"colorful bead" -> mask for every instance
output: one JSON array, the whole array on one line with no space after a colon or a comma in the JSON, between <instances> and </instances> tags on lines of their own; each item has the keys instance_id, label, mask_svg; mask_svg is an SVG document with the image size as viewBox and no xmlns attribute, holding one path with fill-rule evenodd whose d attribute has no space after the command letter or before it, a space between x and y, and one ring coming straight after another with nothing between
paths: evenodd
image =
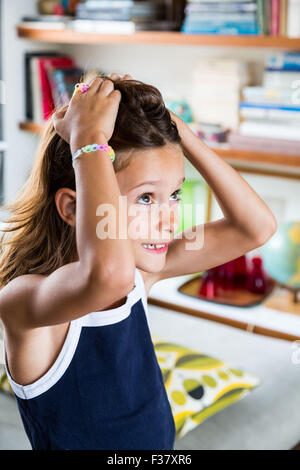
<instances>
[{"instance_id":1,"label":"colorful bead","mask_svg":"<svg viewBox=\"0 0 300 470\"><path fill-rule=\"evenodd\" d=\"M73 96L77 93L81 92L82 93L86 92L89 88L89 85L83 82L81 83L79 83L75 84L75 88L73 94Z\"/></svg>"}]
</instances>

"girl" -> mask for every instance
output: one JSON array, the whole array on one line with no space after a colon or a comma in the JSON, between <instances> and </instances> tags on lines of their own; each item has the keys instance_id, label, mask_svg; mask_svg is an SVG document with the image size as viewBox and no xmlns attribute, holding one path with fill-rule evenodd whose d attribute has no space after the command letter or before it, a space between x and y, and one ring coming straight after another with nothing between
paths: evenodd
<instances>
[{"instance_id":1,"label":"girl","mask_svg":"<svg viewBox=\"0 0 300 470\"><path fill-rule=\"evenodd\" d=\"M0 312L5 332L5 368L17 400L24 427L33 449L174 449L175 425L147 323L147 294L154 283L162 279L202 271L235 258L265 243L276 231L276 220L267 206L238 173L196 137L184 122L166 109L160 92L154 87L135 80L129 74L122 77L112 74L94 78L87 91L74 94L68 106L55 113L46 128L29 177L16 201L5 208L12 211L6 231L11 233L7 240L2 237L0 291ZM178 225L177 211L180 190L184 177L184 155L188 158L212 188L224 214L223 218L175 235ZM186 249L186 240L192 241L205 228L205 243L198 249ZM76 152L81 148L91 144L103 145L87 153ZM165 208L154 213L152 207ZM107 219L104 214L108 212L113 216ZM140 227L148 229L140 235Z\"/></svg>"}]
</instances>

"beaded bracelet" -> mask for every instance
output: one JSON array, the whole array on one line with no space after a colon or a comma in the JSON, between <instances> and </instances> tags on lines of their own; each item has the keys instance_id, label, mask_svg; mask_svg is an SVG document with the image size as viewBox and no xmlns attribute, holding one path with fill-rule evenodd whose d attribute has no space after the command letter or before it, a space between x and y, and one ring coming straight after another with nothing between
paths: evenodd
<instances>
[{"instance_id":1,"label":"beaded bracelet","mask_svg":"<svg viewBox=\"0 0 300 470\"><path fill-rule=\"evenodd\" d=\"M111 146L110 146L106 144L98 144L94 143L94 144L84 146L76 151L72 158L72 165L74 169L74 161L77 157L83 153L87 153L100 150L105 151L109 151L109 155L113 163L115 159L115 153Z\"/></svg>"}]
</instances>

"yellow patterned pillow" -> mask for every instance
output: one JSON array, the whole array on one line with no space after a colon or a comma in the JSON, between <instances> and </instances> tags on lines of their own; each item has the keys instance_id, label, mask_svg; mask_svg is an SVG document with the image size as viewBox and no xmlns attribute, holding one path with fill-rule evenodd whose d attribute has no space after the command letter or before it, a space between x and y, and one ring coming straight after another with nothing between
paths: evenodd
<instances>
[{"instance_id":1,"label":"yellow patterned pillow","mask_svg":"<svg viewBox=\"0 0 300 470\"><path fill-rule=\"evenodd\" d=\"M4 366L0 364L0 390L8 393L12 395L13 395L13 392L11 387L9 383L6 375Z\"/></svg>"},{"instance_id":2,"label":"yellow patterned pillow","mask_svg":"<svg viewBox=\"0 0 300 470\"><path fill-rule=\"evenodd\" d=\"M202 353L177 344L168 342L151 334L157 359L161 369L176 428L176 438L180 438L211 416L240 399L244 397L260 383L259 377L231 366L227 363Z\"/></svg>"}]
</instances>

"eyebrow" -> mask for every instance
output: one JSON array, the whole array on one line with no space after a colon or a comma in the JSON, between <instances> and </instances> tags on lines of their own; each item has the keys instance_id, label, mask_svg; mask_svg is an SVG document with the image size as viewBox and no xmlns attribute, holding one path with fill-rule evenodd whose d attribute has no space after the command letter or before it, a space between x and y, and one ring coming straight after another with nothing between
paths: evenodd
<instances>
[{"instance_id":1,"label":"eyebrow","mask_svg":"<svg viewBox=\"0 0 300 470\"><path fill-rule=\"evenodd\" d=\"M144 181L144 182L129 189L130 190L132 190L144 185L155 185L161 181L162 180L154 180L150 181ZM182 178L181 177L178 183L178 185L183 183L185 181L185 177Z\"/></svg>"}]
</instances>

